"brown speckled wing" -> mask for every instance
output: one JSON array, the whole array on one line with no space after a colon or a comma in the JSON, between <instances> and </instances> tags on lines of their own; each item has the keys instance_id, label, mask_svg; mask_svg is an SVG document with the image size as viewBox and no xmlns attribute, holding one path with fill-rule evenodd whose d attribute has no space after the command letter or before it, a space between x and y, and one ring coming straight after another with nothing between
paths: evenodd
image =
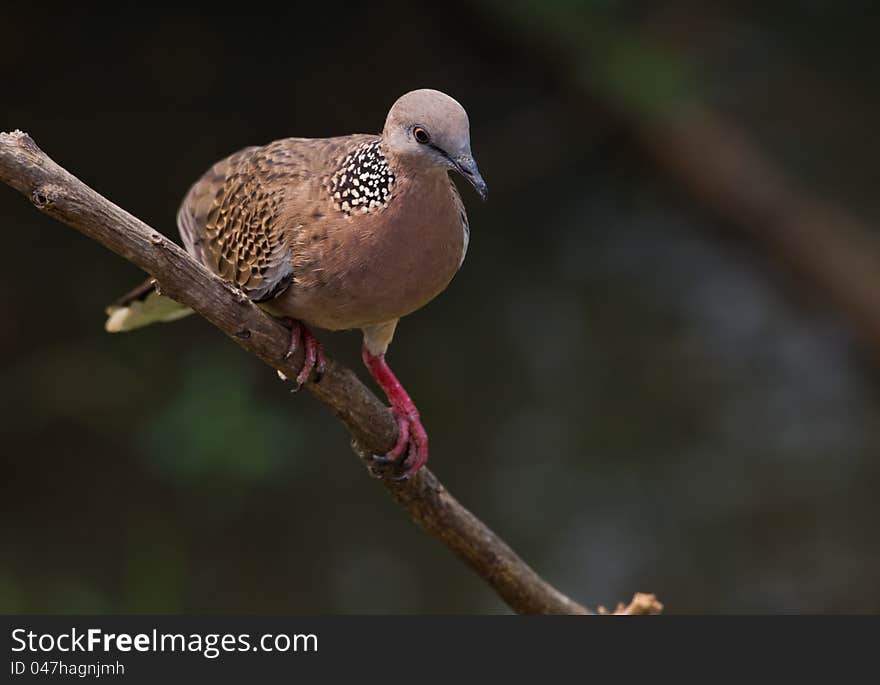
<instances>
[{"instance_id":1,"label":"brown speckled wing","mask_svg":"<svg viewBox=\"0 0 880 685\"><path fill-rule=\"evenodd\" d=\"M286 192L300 182L306 171L304 160L282 140L267 146L246 148L214 165L189 191L178 213L178 226L187 250L218 275L236 285L255 301L269 299L285 289L293 276L287 229L282 212Z\"/></svg>"},{"instance_id":2,"label":"brown speckled wing","mask_svg":"<svg viewBox=\"0 0 880 685\"><path fill-rule=\"evenodd\" d=\"M187 250L214 272L239 287L255 301L265 301L282 293L294 279L294 251L303 238L299 235L314 228L315 218L331 208L330 179L348 153L376 137L357 135L330 139L285 138L262 147L246 148L217 163L190 189L178 212L178 227Z\"/></svg>"}]
</instances>

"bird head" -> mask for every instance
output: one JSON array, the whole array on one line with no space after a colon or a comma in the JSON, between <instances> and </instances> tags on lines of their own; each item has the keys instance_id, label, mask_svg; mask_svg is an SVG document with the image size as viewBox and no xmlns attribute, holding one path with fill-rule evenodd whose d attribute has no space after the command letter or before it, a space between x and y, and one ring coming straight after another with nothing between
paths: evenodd
<instances>
[{"instance_id":1,"label":"bird head","mask_svg":"<svg viewBox=\"0 0 880 685\"><path fill-rule=\"evenodd\" d=\"M431 89L420 89L405 94L396 101L389 112L382 134L383 142L394 156L416 166L454 170L461 174L472 185L484 201L487 195L487 186L480 174L476 163L471 153L468 116L463 107L455 100L442 92Z\"/></svg>"}]
</instances>

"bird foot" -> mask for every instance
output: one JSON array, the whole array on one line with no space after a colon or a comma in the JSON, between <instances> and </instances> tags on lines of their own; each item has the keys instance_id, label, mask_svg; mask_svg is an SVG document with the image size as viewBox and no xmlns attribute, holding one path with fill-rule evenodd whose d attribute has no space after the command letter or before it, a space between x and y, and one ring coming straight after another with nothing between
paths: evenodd
<instances>
[{"instance_id":1,"label":"bird foot","mask_svg":"<svg viewBox=\"0 0 880 685\"><path fill-rule=\"evenodd\" d=\"M315 371L315 382L319 382L325 371L327 362L321 345L305 325L295 319L286 319L285 323L290 327L291 332L290 343L284 358L289 359L298 349L300 345L304 346L305 356L303 365L295 380L295 386L292 392L297 392L309 378L313 370Z\"/></svg>"},{"instance_id":2,"label":"bird foot","mask_svg":"<svg viewBox=\"0 0 880 685\"><path fill-rule=\"evenodd\" d=\"M414 406L410 412L396 407L392 407L392 412L397 420L398 428L398 435L396 445L386 455L373 455L372 461L381 466L393 466L396 475L390 476L392 480L403 481L408 479L422 468L428 459L428 435Z\"/></svg>"},{"instance_id":3,"label":"bird foot","mask_svg":"<svg viewBox=\"0 0 880 685\"><path fill-rule=\"evenodd\" d=\"M386 455L373 455L374 463L385 466L393 466L394 480L406 480L419 471L428 460L428 437L415 405L386 363L384 355L373 355L364 346L362 354L363 361L373 377L383 389L391 405L391 410L397 422L398 431L396 444Z\"/></svg>"}]
</instances>

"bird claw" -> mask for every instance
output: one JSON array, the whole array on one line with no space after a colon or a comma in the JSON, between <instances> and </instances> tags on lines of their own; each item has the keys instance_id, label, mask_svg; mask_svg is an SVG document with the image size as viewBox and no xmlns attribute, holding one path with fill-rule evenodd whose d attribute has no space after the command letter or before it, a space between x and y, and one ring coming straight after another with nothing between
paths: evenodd
<instances>
[{"instance_id":1,"label":"bird claw","mask_svg":"<svg viewBox=\"0 0 880 685\"><path fill-rule=\"evenodd\" d=\"M297 393L308 380L313 370L315 371L315 383L320 382L326 370L327 361L320 344L306 327L298 321L289 318L286 322L291 331L290 343L283 359L288 359L295 354L300 345L304 345L305 355L303 365L294 382L294 387L290 392Z\"/></svg>"},{"instance_id":2,"label":"bird claw","mask_svg":"<svg viewBox=\"0 0 880 685\"><path fill-rule=\"evenodd\" d=\"M383 470L374 472L381 478L397 482L407 481L411 477L412 471L408 468L404 470L403 469L409 455L406 451L402 456L392 458L386 455L371 455L370 460ZM402 469L404 473L399 473Z\"/></svg>"},{"instance_id":3,"label":"bird claw","mask_svg":"<svg viewBox=\"0 0 880 685\"><path fill-rule=\"evenodd\" d=\"M396 445L385 455L372 455L372 461L376 464L383 467L393 467L390 473L383 474L383 477L399 482L406 481L423 467L428 457L428 447L427 434L416 412L406 413L392 409L398 423L398 435Z\"/></svg>"},{"instance_id":4,"label":"bird claw","mask_svg":"<svg viewBox=\"0 0 880 685\"><path fill-rule=\"evenodd\" d=\"M318 383L322 380L327 368L327 361L325 355L324 355L322 346L316 340L317 348L316 355L315 378L314 382Z\"/></svg>"}]
</instances>

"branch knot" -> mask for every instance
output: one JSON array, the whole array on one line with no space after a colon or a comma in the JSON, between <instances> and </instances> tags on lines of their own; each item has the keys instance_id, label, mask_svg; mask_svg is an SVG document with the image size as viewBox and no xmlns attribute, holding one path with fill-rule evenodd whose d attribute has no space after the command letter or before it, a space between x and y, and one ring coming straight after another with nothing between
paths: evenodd
<instances>
[{"instance_id":1,"label":"branch knot","mask_svg":"<svg viewBox=\"0 0 880 685\"><path fill-rule=\"evenodd\" d=\"M57 189L49 185L43 185L34 189L31 195L31 203L38 209L45 210L51 207L55 202L54 197Z\"/></svg>"}]
</instances>

